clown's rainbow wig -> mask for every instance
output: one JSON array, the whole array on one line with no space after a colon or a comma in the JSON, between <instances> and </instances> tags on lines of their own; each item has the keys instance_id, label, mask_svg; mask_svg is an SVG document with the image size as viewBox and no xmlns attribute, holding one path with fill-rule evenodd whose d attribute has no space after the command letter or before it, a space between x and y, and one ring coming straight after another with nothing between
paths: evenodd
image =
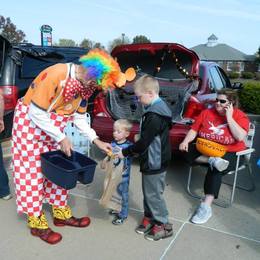
<instances>
[{"instance_id":1,"label":"clown's rainbow wig","mask_svg":"<svg viewBox=\"0 0 260 260\"><path fill-rule=\"evenodd\" d=\"M106 89L110 87L115 87L120 79L120 74L122 74L120 68L118 64L109 54L104 51L100 49L94 49L89 51L86 55L81 56L79 60L83 66L87 71L86 79L91 79L96 80L97 84L103 89Z\"/></svg>"}]
</instances>

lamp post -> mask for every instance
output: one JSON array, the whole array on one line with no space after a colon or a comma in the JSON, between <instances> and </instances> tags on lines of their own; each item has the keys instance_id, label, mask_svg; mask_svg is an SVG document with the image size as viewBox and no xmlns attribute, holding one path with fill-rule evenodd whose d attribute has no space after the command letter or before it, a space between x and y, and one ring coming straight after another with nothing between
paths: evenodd
<instances>
[{"instance_id":1,"label":"lamp post","mask_svg":"<svg viewBox=\"0 0 260 260\"><path fill-rule=\"evenodd\" d=\"M122 44L124 44L125 33L122 33Z\"/></svg>"}]
</instances>

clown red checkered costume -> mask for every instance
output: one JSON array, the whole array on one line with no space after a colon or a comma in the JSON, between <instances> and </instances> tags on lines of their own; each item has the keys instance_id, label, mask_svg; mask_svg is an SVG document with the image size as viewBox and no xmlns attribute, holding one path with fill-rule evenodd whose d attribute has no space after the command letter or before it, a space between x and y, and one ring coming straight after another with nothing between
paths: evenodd
<instances>
[{"instance_id":1,"label":"clown red checkered costume","mask_svg":"<svg viewBox=\"0 0 260 260\"><path fill-rule=\"evenodd\" d=\"M38 127L35 124L29 117L28 114L29 107L24 105L21 100L17 104L13 125L13 147L12 151L13 153L14 175L13 175L16 188L17 211L21 213L26 213L30 215L40 216L42 209L42 204L43 198L52 205L59 206L67 206L67 199L68 191L44 178L41 172L41 167L40 154L48 151L55 150L59 147L54 140ZM50 118L54 125L58 127L62 131L68 121L69 117L60 116L53 113L51 113Z\"/></svg>"}]
</instances>

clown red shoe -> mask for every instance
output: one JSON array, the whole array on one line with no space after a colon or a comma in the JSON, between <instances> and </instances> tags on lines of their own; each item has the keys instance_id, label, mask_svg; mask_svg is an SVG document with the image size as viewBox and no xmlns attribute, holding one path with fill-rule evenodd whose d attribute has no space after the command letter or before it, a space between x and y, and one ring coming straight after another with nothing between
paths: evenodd
<instances>
[{"instance_id":1,"label":"clown red shoe","mask_svg":"<svg viewBox=\"0 0 260 260\"><path fill-rule=\"evenodd\" d=\"M62 239L62 237L60 233L55 232L51 229L50 228L44 229L31 228L31 233L33 236L37 236L44 241L50 244L55 244L61 241Z\"/></svg>"},{"instance_id":2,"label":"clown red shoe","mask_svg":"<svg viewBox=\"0 0 260 260\"><path fill-rule=\"evenodd\" d=\"M30 227L31 233L33 236L37 236L38 237L42 240L50 244L56 244L62 240L62 235L59 233L55 232L51 229L48 227L48 223L44 213L43 213L38 217L32 216L28 216L28 226Z\"/></svg>"},{"instance_id":3,"label":"clown red shoe","mask_svg":"<svg viewBox=\"0 0 260 260\"><path fill-rule=\"evenodd\" d=\"M52 209L53 213L53 221L54 225L59 226L63 226L68 225L66 226L81 227L87 227L90 223L91 222L89 217L86 216L81 218L77 218L73 216L72 217L72 213L70 207L68 206L62 208L54 207L53 205Z\"/></svg>"}]
</instances>

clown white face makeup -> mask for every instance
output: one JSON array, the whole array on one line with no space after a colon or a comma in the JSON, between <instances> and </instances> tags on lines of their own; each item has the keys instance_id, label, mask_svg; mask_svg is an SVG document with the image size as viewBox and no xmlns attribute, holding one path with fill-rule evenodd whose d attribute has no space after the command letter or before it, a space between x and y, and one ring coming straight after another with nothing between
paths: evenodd
<instances>
[{"instance_id":1,"label":"clown white face makeup","mask_svg":"<svg viewBox=\"0 0 260 260\"><path fill-rule=\"evenodd\" d=\"M76 66L75 72L76 76L76 79L81 82L81 83L84 87L97 88L98 88L98 86L95 80L89 79L86 78L87 71L83 66L77 65Z\"/></svg>"}]
</instances>

